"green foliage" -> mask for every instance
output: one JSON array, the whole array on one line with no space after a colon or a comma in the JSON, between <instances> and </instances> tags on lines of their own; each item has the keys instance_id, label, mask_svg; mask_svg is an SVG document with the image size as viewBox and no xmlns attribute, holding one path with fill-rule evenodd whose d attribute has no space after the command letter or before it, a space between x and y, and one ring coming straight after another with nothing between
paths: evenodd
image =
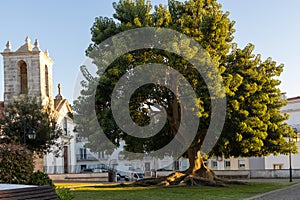
<instances>
[{"instance_id":1,"label":"green foliage","mask_svg":"<svg viewBox=\"0 0 300 200\"><path fill-rule=\"evenodd\" d=\"M235 22L230 20L228 12L224 13L216 0L190 0L183 2L172 0L168 1L168 6L159 5L150 13L152 6L147 6L144 0L140 0L135 3L128 1L122 1L114 4L115 11L114 18L119 21L102 17L97 17L92 28L92 43L87 50L87 55L91 57L98 66L99 72L103 72L101 61L93 54L93 50L102 50L101 42L110 37L125 30L141 27L156 27L169 28L185 34L199 43L209 54L214 64L218 67L223 79L227 97L227 112L225 125L218 143L210 154L214 155L237 156L260 156L281 153L296 152L297 148L293 142L288 142L285 138L294 136L293 130L284 121L289 117L280 114L280 110L286 103L281 97L281 93L279 88L280 82L277 78L283 72L283 65L277 66L275 61L269 59L262 61L260 55L253 55L254 45L250 44L242 49L238 48L233 39L234 27ZM107 137L117 146L121 140L126 140L125 149L134 152L149 152L159 148L169 142L177 132L180 119L179 103L170 91L160 85L147 85L140 88L132 96L130 102L130 113L133 120L140 125L147 125L149 121L148 115L150 108L144 105L159 104L166 109L168 121L162 131L154 137L143 140L128 136L122 132L115 122L111 110L111 94L117 81L129 70L139 65L147 63L157 63L169 66L180 72L189 81L197 95L195 106L199 108L198 114L200 123L197 135L190 148L200 149L210 122L211 110L211 99L207 86L200 74L196 72L192 65L177 55L156 49L144 49L131 52L122 56L111 63L98 82L96 96L91 90L93 82L82 82L85 89L81 91L82 96L74 102L74 110L79 114L86 114L92 112L88 107L90 98L95 96L97 118ZM77 123L82 125L77 129L80 136L89 138L88 146L92 151L97 152L101 143L101 136L95 127L89 126L92 120L84 118ZM179 51L189 51L192 58L195 53L188 44L183 41L181 46L175 48ZM170 77L168 81L172 81L174 77Z\"/></svg>"},{"instance_id":2,"label":"green foliage","mask_svg":"<svg viewBox=\"0 0 300 200\"><path fill-rule=\"evenodd\" d=\"M52 182L52 179L48 176L49 175L45 173L40 171L36 171L38 172L34 172L31 176L28 183L26 184L33 185L40 185L38 186L47 185L54 186Z\"/></svg>"},{"instance_id":3,"label":"green foliage","mask_svg":"<svg viewBox=\"0 0 300 200\"><path fill-rule=\"evenodd\" d=\"M30 151L23 145L13 143L7 144L4 143L0 144L0 182L2 183L17 184L27 184L30 179L32 175L34 166L33 165L33 155L31 151Z\"/></svg>"},{"instance_id":4,"label":"green foliage","mask_svg":"<svg viewBox=\"0 0 300 200\"><path fill-rule=\"evenodd\" d=\"M74 195L70 190L69 188L57 187L55 187L55 191L57 194L60 200L70 200L74 199Z\"/></svg>"},{"instance_id":5,"label":"green foliage","mask_svg":"<svg viewBox=\"0 0 300 200\"><path fill-rule=\"evenodd\" d=\"M22 144L12 142L7 144L3 143L0 144L0 183L20 184L37 185L49 185L53 186L52 180L50 178L47 174L40 171L33 172L34 167L33 158L33 153L29 150Z\"/></svg>"},{"instance_id":6,"label":"green foliage","mask_svg":"<svg viewBox=\"0 0 300 200\"><path fill-rule=\"evenodd\" d=\"M231 52L224 61L226 68L225 74L231 75L233 83L239 82L238 87L233 89L229 84L229 91L227 97L228 101L227 114L227 118L222 137L215 149L214 153L219 155L223 154L226 156L243 156L247 157L252 155L259 156L264 156L272 153L276 155L280 153L287 154L290 152L296 153L297 149L294 142L288 142L286 138L294 138L296 135L290 126L284 121L288 119L287 114L281 114L280 109L288 102L282 99L281 92L279 88L280 82L277 78L283 70L283 65L277 66L275 61L270 58L265 61L261 61L261 55L253 55L254 45L250 44L243 49L238 49L234 45Z\"/></svg>"},{"instance_id":7,"label":"green foliage","mask_svg":"<svg viewBox=\"0 0 300 200\"><path fill-rule=\"evenodd\" d=\"M62 147L61 144L56 143L57 138L62 134L61 128L57 125L55 113L52 110L50 105L44 106L33 97L25 96L21 96L12 102L6 107L4 109L3 116L0 120L0 124L2 127L2 135L6 137L15 142L24 143L24 133L34 132L37 138L33 139L29 139L26 134L26 145L28 149L34 151L38 153L46 153L51 151L54 149L59 152ZM55 145L59 148L50 148Z\"/></svg>"}]
</instances>

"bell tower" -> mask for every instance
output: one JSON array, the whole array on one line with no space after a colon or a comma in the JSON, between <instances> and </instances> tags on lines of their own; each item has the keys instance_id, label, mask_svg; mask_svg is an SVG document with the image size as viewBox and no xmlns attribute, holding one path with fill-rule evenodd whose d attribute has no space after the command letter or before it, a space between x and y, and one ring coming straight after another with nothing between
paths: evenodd
<instances>
[{"instance_id":1,"label":"bell tower","mask_svg":"<svg viewBox=\"0 0 300 200\"><path fill-rule=\"evenodd\" d=\"M36 39L33 46L30 42L30 38L27 36L25 40L25 44L15 51L16 52L12 51L11 43L8 40L6 47L2 53L4 64L4 104L6 105L11 102L14 98L18 98L19 95L24 95L35 96L39 100L40 100L44 106L48 103L53 104L52 66L54 63L49 56L48 49L44 53L39 47L39 43Z\"/></svg>"}]
</instances>

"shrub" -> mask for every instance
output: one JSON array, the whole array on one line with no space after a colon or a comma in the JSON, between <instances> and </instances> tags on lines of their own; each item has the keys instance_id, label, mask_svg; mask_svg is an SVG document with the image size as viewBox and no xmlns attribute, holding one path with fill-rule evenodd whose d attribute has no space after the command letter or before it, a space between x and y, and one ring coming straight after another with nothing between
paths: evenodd
<instances>
[{"instance_id":1,"label":"shrub","mask_svg":"<svg viewBox=\"0 0 300 200\"><path fill-rule=\"evenodd\" d=\"M60 200L72 200L74 197L73 193L71 192L69 188L57 187L56 186L55 190Z\"/></svg>"},{"instance_id":2,"label":"shrub","mask_svg":"<svg viewBox=\"0 0 300 200\"><path fill-rule=\"evenodd\" d=\"M49 174L39 171L35 172L34 172L31 177L28 183L26 184L35 185L49 185L53 186L53 184L51 178L47 175Z\"/></svg>"},{"instance_id":3,"label":"shrub","mask_svg":"<svg viewBox=\"0 0 300 200\"><path fill-rule=\"evenodd\" d=\"M34 167L33 162L33 155L31 151L30 151L23 145L15 143L6 144L2 143L1 145L0 143L0 182L2 183L19 184L26 184L32 175Z\"/></svg>"}]
</instances>

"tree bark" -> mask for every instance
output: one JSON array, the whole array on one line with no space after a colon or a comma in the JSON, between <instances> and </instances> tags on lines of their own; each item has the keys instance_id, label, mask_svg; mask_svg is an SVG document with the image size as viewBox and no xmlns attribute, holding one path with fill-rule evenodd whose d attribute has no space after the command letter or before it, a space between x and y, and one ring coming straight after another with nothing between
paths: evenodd
<instances>
[{"instance_id":1,"label":"tree bark","mask_svg":"<svg viewBox=\"0 0 300 200\"><path fill-rule=\"evenodd\" d=\"M190 164L189 168L185 171L181 172L175 172L165 177L145 179L137 181L138 182L133 183L134 185L145 186L155 185L162 186L188 186L186 185L193 186L204 186L202 185L211 186L224 186L223 180L219 179L215 174L209 167L205 166L204 162L201 156L201 152L199 146L194 146L188 148L187 153L188 159Z\"/></svg>"},{"instance_id":2,"label":"tree bark","mask_svg":"<svg viewBox=\"0 0 300 200\"><path fill-rule=\"evenodd\" d=\"M197 146L193 147L189 147L188 151L187 149L187 154L189 162L189 167L185 172L185 174L197 176L202 178L210 180L214 180L216 177L216 176L212 170L204 164L204 162L201 156L201 152L199 147Z\"/></svg>"}]
</instances>

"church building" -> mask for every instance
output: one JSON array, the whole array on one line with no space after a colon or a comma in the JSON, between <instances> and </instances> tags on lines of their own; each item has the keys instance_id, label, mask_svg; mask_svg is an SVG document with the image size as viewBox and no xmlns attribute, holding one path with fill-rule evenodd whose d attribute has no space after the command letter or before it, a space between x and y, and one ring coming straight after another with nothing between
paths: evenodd
<instances>
[{"instance_id":1,"label":"church building","mask_svg":"<svg viewBox=\"0 0 300 200\"><path fill-rule=\"evenodd\" d=\"M58 94L53 98L53 91L52 68L54 63L52 59L50 58L48 50L43 51L40 49L38 40L36 40L32 46L29 36L25 38L25 44L20 47L15 51L12 50L11 42L7 42L6 47L2 53L4 64L3 66L4 70L4 102L0 102L0 106L6 106L20 95L25 95L34 96L45 105L50 104L57 113L58 115L57 123L60 125L64 132L62 136L57 140L65 145L59 157L55 157L52 153L44 155L44 159L40 160L36 165L36 168L47 173L69 173L75 170L76 162L75 148L76 138L74 131L74 124L72 119L68 115L72 110L67 100L62 97L60 84L58 87Z\"/></svg>"}]
</instances>

